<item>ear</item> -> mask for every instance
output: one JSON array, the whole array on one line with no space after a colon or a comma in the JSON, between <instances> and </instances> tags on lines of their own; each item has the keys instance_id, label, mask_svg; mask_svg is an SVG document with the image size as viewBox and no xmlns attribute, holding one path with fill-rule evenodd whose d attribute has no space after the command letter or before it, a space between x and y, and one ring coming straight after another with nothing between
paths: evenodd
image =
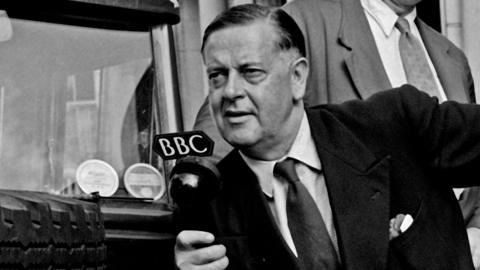
<instances>
[{"instance_id":1,"label":"ear","mask_svg":"<svg viewBox=\"0 0 480 270\"><path fill-rule=\"evenodd\" d=\"M291 82L292 86L292 95L295 101L299 101L304 97L309 69L308 62L305 57L300 57L293 62L291 66L291 74L292 78Z\"/></svg>"}]
</instances>

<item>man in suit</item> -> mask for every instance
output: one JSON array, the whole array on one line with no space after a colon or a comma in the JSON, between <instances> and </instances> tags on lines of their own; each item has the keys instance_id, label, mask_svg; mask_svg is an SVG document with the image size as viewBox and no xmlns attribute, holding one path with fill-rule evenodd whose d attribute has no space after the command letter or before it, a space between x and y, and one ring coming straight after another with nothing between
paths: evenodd
<instances>
[{"instance_id":1,"label":"man in suit","mask_svg":"<svg viewBox=\"0 0 480 270\"><path fill-rule=\"evenodd\" d=\"M451 188L478 184L474 176L480 160L480 108L475 105L463 105L453 102L442 103L410 86L377 93L365 101L352 101L339 105L324 105L305 110L303 101L309 69L301 32L292 19L281 10L274 11L254 5L243 5L231 9L220 15L205 31L202 52L209 79L209 97L211 110L221 134L235 149L218 164L224 185L221 191L209 204L191 213L201 213L201 219L191 220L180 211L176 213L180 231L175 247L176 266L182 269L308 269L311 256L304 255L305 245L297 239L298 232L295 228L304 226L290 212L292 184L281 174L274 173L279 162L293 161L295 172L315 206L310 209L320 215L326 236L331 247L329 255L314 263L327 263L335 269L474 269L461 213ZM389 234L389 223L399 215L411 215L415 221L403 227L396 238Z\"/></svg>"},{"instance_id":2,"label":"man in suit","mask_svg":"<svg viewBox=\"0 0 480 270\"><path fill-rule=\"evenodd\" d=\"M415 6L422 0L336 0L332 1L316 0L295 0L281 7L293 17L302 30L306 40L306 52L311 66L304 101L307 106L328 103L337 103L352 99L364 99L382 90L400 86L409 82L406 77L404 68L401 62L398 44L400 33L394 25L399 16L403 16L409 20L412 26L412 31L421 41L440 92L439 101L450 100L475 103L474 87L470 69L465 54L446 38L416 17ZM480 223L474 221L480 217L476 210L480 207L480 188L466 189L459 201L465 220L476 267L480 265L480 239ZM194 129L204 130L216 143L213 160L217 161L224 156L232 149L220 136L208 112L208 104L204 103L196 119ZM457 195L464 190L459 189Z\"/></svg>"}]
</instances>

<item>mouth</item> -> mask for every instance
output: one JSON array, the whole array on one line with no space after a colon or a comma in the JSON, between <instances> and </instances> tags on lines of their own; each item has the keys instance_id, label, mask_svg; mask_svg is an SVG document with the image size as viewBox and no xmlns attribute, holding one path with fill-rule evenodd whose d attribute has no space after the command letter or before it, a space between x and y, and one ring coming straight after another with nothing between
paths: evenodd
<instances>
[{"instance_id":1,"label":"mouth","mask_svg":"<svg viewBox=\"0 0 480 270\"><path fill-rule=\"evenodd\" d=\"M252 115L250 112L242 111L227 110L224 114L224 117L229 123L236 124L244 122Z\"/></svg>"}]
</instances>

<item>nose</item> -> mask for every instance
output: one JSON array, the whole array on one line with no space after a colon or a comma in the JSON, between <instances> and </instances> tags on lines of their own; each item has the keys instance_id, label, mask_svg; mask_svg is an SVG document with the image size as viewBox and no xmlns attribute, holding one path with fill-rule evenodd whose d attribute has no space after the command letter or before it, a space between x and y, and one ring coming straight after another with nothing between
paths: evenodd
<instances>
[{"instance_id":1,"label":"nose","mask_svg":"<svg viewBox=\"0 0 480 270\"><path fill-rule=\"evenodd\" d=\"M228 78L227 84L226 84L223 92L223 96L228 99L233 100L244 96L244 92L243 88L242 77L236 72L231 72Z\"/></svg>"}]
</instances>

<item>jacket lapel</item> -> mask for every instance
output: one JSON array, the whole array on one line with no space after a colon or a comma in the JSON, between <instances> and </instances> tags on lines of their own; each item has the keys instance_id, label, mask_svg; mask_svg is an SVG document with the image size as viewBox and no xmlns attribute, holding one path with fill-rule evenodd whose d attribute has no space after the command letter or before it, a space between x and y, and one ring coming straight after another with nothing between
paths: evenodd
<instances>
[{"instance_id":1,"label":"jacket lapel","mask_svg":"<svg viewBox=\"0 0 480 270\"><path fill-rule=\"evenodd\" d=\"M268 205L264 194L255 175L236 151L229 155L229 164L235 164L235 176L229 180L234 186L231 195L240 197L236 201L242 202L235 218L242 217L247 218L243 221L246 225L248 238L255 241L253 245L257 250L261 250L262 258L257 258L263 265L258 269L279 269L276 265L283 269L301 270L296 262L296 258L289 248L276 224L272 213Z\"/></svg>"},{"instance_id":2,"label":"jacket lapel","mask_svg":"<svg viewBox=\"0 0 480 270\"><path fill-rule=\"evenodd\" d=\"M338 36L339 38L339 43L348 50L344 59L349 74L354 84L360 99L364 99L381 90L388 89L392 87L385 71L367 20L364 13L363 8L358 0L344 0L342 3L342 15L341 24ZM358 30L360 27L361 31Z\"/></svg>"},{"instance_id":3,"label":"jacket lapel","mask_svg":"<svg viewBox=\"0 0 480 270\"><path fill-rule=\"evenodd\" d=\"M344 127L339 123L330 124L336 119L327 115L320 119L321 117L308 115L312 132L323 167L338 238L340 253L344 269L385 269L387 260L389 230L389 157L378 159Z\"/></svg>"},{"instance_id":4,"label":"jacket lapel","mask_svg":"<svg viewBox=\"0 0 480 270\"><path fill-rule=\"evenodd\" d=\"M464 84L465 80L464 75L465 71L463 70L462 65L451 53L451 44L442 36L419 19L416 19L417 26L431 60L433 64L446 95L448 99L465 103L470 101L467 99L468 93L468 86ZM464 92L461 91L463 88Z\"/></svg>"}]
</instances>

